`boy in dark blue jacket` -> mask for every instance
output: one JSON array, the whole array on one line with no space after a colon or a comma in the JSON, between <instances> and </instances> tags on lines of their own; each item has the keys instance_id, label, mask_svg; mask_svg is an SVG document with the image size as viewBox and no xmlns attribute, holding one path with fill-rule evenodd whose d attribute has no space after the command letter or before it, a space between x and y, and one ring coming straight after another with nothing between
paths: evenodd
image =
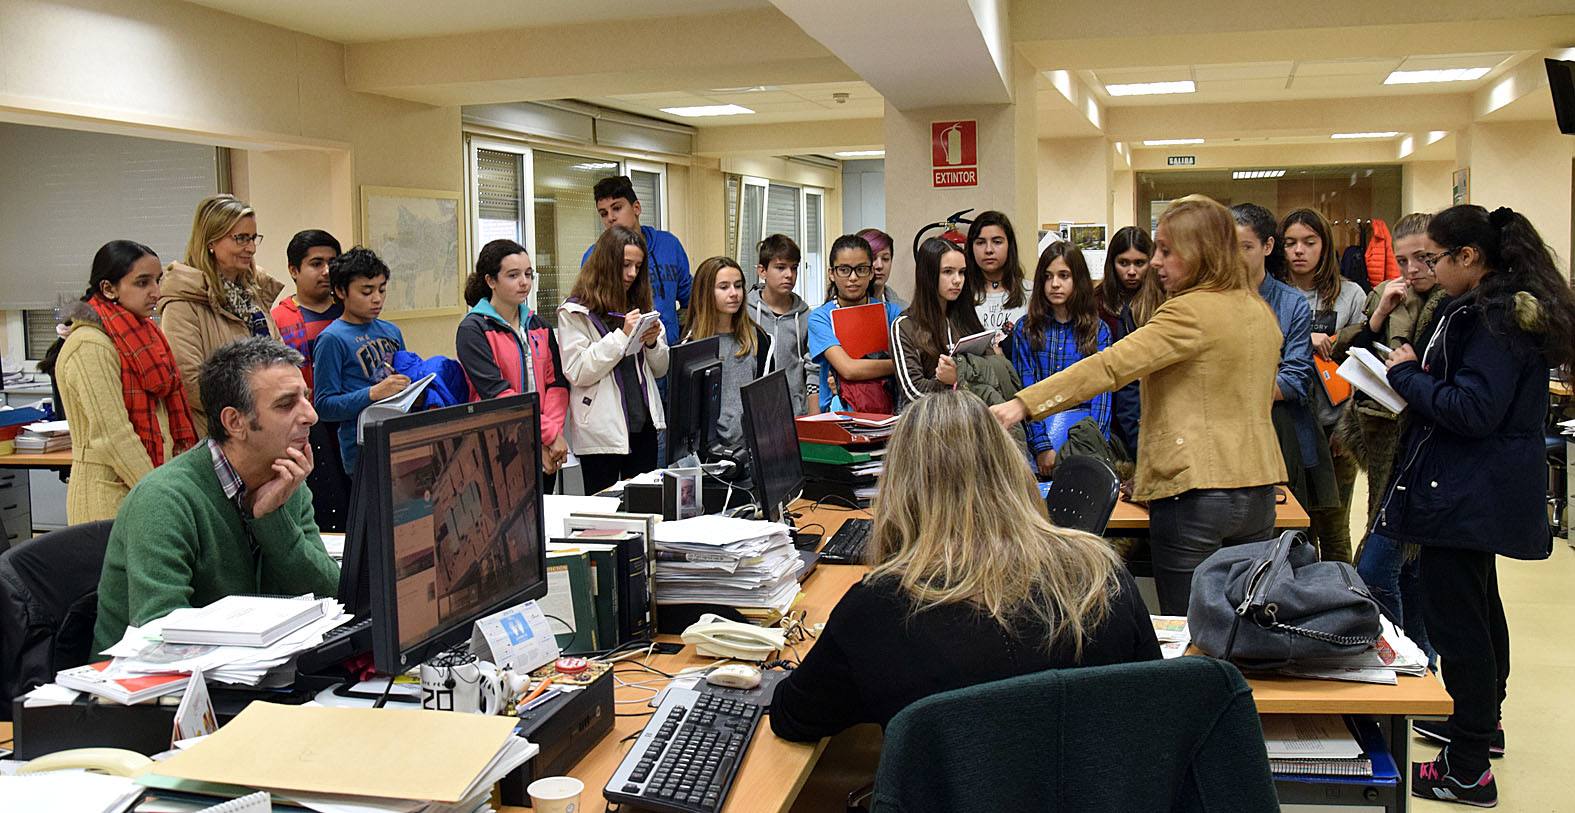
<instances>
[{"instance_id":1,"label":"boy in dark blue jacket","mask_svg":"<svg viewBox=\"0 0 1575 813\"><path fill-rule=\"evenodd\" d=\"M629 177L620 175L604 178L596 183L593 191L598 212L605 228L617 225L641 234L646 246L646 254L654 308L659 312L666 331L667 344L671 346L678 343L680 327L679 307L688 308L690 300L692 276L686 252L675 234L640 224L642 208ZM582 266L589 257L593 246L587 248L582 258Z\"/></svg>"},{"instance_id":2,"label":"boy in dark blue jacket","mask_svg":"<svg viewBox=\"0 0 1575 813\"><path fill-rule=\"evenodd\" d=\"M343 314L318 335L313 357L314 392L312 402L322 421L339 422L338 436L345 472L354 478L358 458L357 425L360 412L371 403L399 393L411 383L409 377L394 372L394 354L405 349L401 331L394 324L380 319L391 269L373 252L359 246L334 259L330 266L330 286L344 307Z\"/></svg>"}]
</instances>

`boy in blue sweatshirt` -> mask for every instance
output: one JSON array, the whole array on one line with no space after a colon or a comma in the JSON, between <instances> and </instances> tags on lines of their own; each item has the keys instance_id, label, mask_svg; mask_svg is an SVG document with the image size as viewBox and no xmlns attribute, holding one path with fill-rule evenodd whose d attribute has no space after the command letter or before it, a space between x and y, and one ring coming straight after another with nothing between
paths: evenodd
<instances>
[{"instance_id":1,"label":"boy in blue sweatshirt","mask_svg":"<svg viewBox=\"0 0 1575 813\"><path fill-rule=\"evenodd\" d=\"M639 224L642 208L629 177L620 175L601 179L595 185L593 191L598 213L606 229L617 225L640 234L646 244L646 255L654 309L659 312L666 331L667 344L671 346L678 343L680 327L679 307L688 308L690 300L692 276L687 256L678 238L670 232ZM582 258L582 267L595 245L587 248Z\"/></svg>"},{"instance_id":2,"label":"boy in blue sweatshirt","mask_svg":"<svg viewBox=\"0 0 1575 813\"><path fill-rule=\"evenodd\" d=\"M342 461L347 475L355 476L359 450L356 435L358 414L369 404L399 393L411 383L409 378L393 371L394 354L405 349L402 333L394 324L380 319L391 269L373 252L359 246L333 259L328 276L333 293L343 305L343 314L320 333L313 352L313 404L321 421L339 422L338 435Z\"/></svg>"}]
</instances>

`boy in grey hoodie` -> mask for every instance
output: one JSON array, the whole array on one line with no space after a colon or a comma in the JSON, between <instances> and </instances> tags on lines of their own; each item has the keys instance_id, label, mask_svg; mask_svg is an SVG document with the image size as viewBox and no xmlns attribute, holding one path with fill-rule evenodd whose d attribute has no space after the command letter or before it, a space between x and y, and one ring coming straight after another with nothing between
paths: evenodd
<instances>
[{"instance_id":1,"label":"boy in grey hoodie","mask_svg":"<svg viewBox=\"0 0 1575 813\"><path fill-rule=\"evenodd\" d=\"M759 261L755 269L758 280L746 294L746 309L756 324L770 336L772 349L767 371L785 370L796 415L803 415L818 406L818 366L809 360L807 350L807 320L810 309L806 302L794 292L801 256L799 249L791 238L781 234L772 234L759 244Z\"/></svg>"}]
</instances>

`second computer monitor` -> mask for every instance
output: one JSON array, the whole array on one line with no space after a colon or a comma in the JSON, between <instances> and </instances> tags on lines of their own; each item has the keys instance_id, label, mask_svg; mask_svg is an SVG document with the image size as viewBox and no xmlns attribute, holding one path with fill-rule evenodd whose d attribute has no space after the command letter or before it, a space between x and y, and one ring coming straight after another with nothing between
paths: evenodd
<instances>
[{"instance_id":1,"label":"second computer monitor","mask_svg":"<svg viewBox=\"0 0 1575 813\"><path fill-rule=\"evenodd\" d=\"M691 452L703 458L717 438L716 421L720 404L720 384L719 337L713 336L672 346L669 351L665 457L662 464L671 465Z\"/></svg>"},{"instance_id":2,"label":"second computer monitor","mask_svg":"<svg viewBox=\"0 0 1575 813\"><path fill-rule=\"evenodd\" d=\"M741 390L745 435L751 460L751 469L757 496L769 519L780 521L783 508L801 491L804 477L798 442L794 410L785 371L779 370L743 386Z\"/></svg>"},{"instance_id":3,"label":"second computer monitor","mask_svg":"<svg viewBox=\"0 0 1575 813\"><path fill-rule=\"evenodd\" d=\"M547 589L542 508L539 396L530 393L387 419L369 430L367 452L377 455L376 488L361 491L379 503L368 515L368 557L371 565L374 663L380 673L399 674L447 647L469 639L473 622L494 612L545 595Z\"/></svg>"}]
</instances>

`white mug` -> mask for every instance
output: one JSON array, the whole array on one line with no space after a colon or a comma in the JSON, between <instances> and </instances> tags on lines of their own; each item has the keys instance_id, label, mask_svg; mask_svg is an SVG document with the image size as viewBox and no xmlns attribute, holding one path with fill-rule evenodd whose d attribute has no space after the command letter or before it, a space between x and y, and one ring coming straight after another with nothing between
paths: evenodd
<instances>
[{"instance_id":1,"label":"white mug","mask_svg":"<svg viewBox=\"0 0 1575 813\"><path fill-rule=\"evenodd\" d=\"M475 655L465 652L447 652L423 663L419 670L423 708L437 710L496 715L502 708L503 692L497 668L490 662L480 661Z\"/></svg>"}]
</instances>

